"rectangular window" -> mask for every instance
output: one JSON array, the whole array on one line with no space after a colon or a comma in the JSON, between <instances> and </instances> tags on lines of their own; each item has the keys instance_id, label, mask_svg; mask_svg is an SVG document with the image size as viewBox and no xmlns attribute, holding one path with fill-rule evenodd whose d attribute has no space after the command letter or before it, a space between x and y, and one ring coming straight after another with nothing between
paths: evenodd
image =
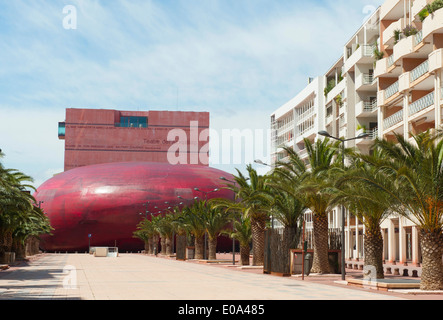
<instances>
[{"instance_id":1,"label":"rectangular window","mask_svg":"<svg viewBox=\"0 0 443 320\"><path fill-rule=\"evenodd\" d=\"M148 121L147 117L127 116L125 116L120 118L120 123L116 124L120 127L126 127L143 128L147 128L148 125Z\"/></svg>"}]
</instances>

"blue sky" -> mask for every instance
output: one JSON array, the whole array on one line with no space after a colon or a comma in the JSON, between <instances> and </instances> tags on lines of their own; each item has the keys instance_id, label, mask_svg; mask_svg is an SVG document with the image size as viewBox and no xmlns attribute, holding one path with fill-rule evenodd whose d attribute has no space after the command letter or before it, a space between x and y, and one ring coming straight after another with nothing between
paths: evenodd
<instances>
[{"instance_id":1,"label":"blue sky","mask_svg":"<svg viewBox=\"0 0 443 320\"><path fill-rule=\"evenodd\" d=\"M211 127L218 131L225 129L269 129L269 114L296 95L307 84L307 78L321 75L343 54L343 46L360 26L368 15L381 4L381 0L359 0L301 1L291 0L157 0L150 1L118 0L72 0L68 1L54 0L0 0L0 147L6 155L3 162L6 167L18 169L34 177L36 187L63 168L64 142L57 138L57 123L64 120L65 108L104 108L124 110L172 110L209 111L211 115ZM63 8L67 5L75 6L77 13L77 29L68 30L63 27ZM235 174L235 167L244 169L246 158L243 164L211 165ZM269 151L265 143L259 152L265 161Z\"/></svg>"}]
</instances>

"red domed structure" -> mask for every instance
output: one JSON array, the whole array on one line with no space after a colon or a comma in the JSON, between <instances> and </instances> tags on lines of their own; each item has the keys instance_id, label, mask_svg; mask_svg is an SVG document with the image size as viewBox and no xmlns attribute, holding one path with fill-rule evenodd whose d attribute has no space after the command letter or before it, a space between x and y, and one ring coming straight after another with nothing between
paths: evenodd
<instances>
[{"instance_id":1,"label":"red domed structure","mask_svg":"<svg viewBox=\"0 0 443 320\"><path fill-rule=\"evenodd\" d=\"M41 185L34 194L37 202L42 201L41 206L49 218L52 226L55 230L51 236L43 235L40 246L43 251L86 251L89 246L117 246L122 251L132 251L143 250L144 244L138 239L132 238L138 224L148 211L154 215L171 206L179 205L180 202L191 203L194 196L202 199L215 197L226 198L233 198L232 192L222 188L226 183L219 178L233 179L231 175L220 170L204 166L194 165L174 165L159 163L135 162L126 162L92 165L72 169L53 177ZM229 250L231 240L219 242L222 247L224 242ZM217 188L218 192L210 192Z\"/></svg>"}]
</instances>

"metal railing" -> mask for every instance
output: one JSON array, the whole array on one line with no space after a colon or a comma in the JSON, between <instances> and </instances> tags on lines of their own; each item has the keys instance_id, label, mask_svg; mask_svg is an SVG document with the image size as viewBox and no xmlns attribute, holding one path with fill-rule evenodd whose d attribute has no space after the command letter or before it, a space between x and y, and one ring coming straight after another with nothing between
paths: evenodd
<instances>
[{"instance_id":1,"label":"metal railing","mask_svg":"<svg viewBox=\"0 0 443 320\"><path fill-rule=\"evenodd\" d=\"M399 83L398 81L396 82L390 86L385 90L385 99L387 99L389 98L399 91Z\"/></svg>"},{"instance_id":2,"label":"metal railing","mask_svg":"<svg viewBox=\"0 0 443 320\"><path fill-rule=\"evenodd\" d=\"M374 53L374 50L375 46L371 45L363 45L363 55L368 57L372 57Z\"/></svg>"},{"instance_id":3,"label":"metal railing","mask_svg":"<svg viewBox=\"0 0 443 320\"><path fill-rule=\"evenodd\" d=\"M389 128L403 120L403 109L385 119L384 120L383 124L385 129Z\"/></svg>"},{"instance_id":4,"label":"metal railing","mask_svg":"<svg viewBox=\"0 0 443 320\"><path fill-rule=\"evenodd\" d=\"M377 107L377 100L373 100L375 101L365 101L363 105L363 111L366 112L373 112Z\"/></svg>"},{"instance_id":5,"label":"metal railing","mask_svg":"<svg viewBox=\"0 0 443 320\"><path fill-rule=\"evenodd\" d=\"M429 61L427 60L412 70L410 74L411 80L410 78L411 82L412 82L416 80L423 75L429 71Z\"/></svg>"},{"instance_id":6,"label":"metal railing","mask_svg":"<svg viewBox=\"0 0 443 320\"><path fill-rule=\"evenodd\" d=\"M409 114L411 115L416 113L434 104L434 92L431 92L431 93L410 104L409 107Z\"/></svg>"},{"instance_id":7,"label":"metal railing","mask_svg":"<svg viewBox=\"0 0 443 320\"><path fill-rule=\"evenodd\" d=\"M371 74L363 74L363 84L368 85L368 84L372 84L372 83L374 79L373 75Z\"/></svg>"}]
</instances>

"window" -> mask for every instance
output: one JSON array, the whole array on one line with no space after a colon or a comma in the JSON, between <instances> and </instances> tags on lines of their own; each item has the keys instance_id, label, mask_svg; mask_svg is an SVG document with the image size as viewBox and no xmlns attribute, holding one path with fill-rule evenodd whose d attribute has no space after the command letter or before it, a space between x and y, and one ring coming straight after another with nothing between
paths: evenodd
<instances>
[{"instance_id":1,"label":"window","mask_svg":"<svg viewBox=\"0 0 443 320\"><path fill-rule=\"evenodd\" d=\"M64 138L65 136L65 122L59 122L58 127L58 137L60 138Z\"/></svg>"},{"instance_id":2,"label":"window","mask_svg":"<svg viewBox=\"0 0 443 320\"><path fill-rule=\"evenodd\" d=\"M127 116L122 116L120 119L120 123L117 124L117 126L122 127L126 127L143 128L147 128L148 124L148 120L147 117Z\"/></svg>"}]
</instances>

